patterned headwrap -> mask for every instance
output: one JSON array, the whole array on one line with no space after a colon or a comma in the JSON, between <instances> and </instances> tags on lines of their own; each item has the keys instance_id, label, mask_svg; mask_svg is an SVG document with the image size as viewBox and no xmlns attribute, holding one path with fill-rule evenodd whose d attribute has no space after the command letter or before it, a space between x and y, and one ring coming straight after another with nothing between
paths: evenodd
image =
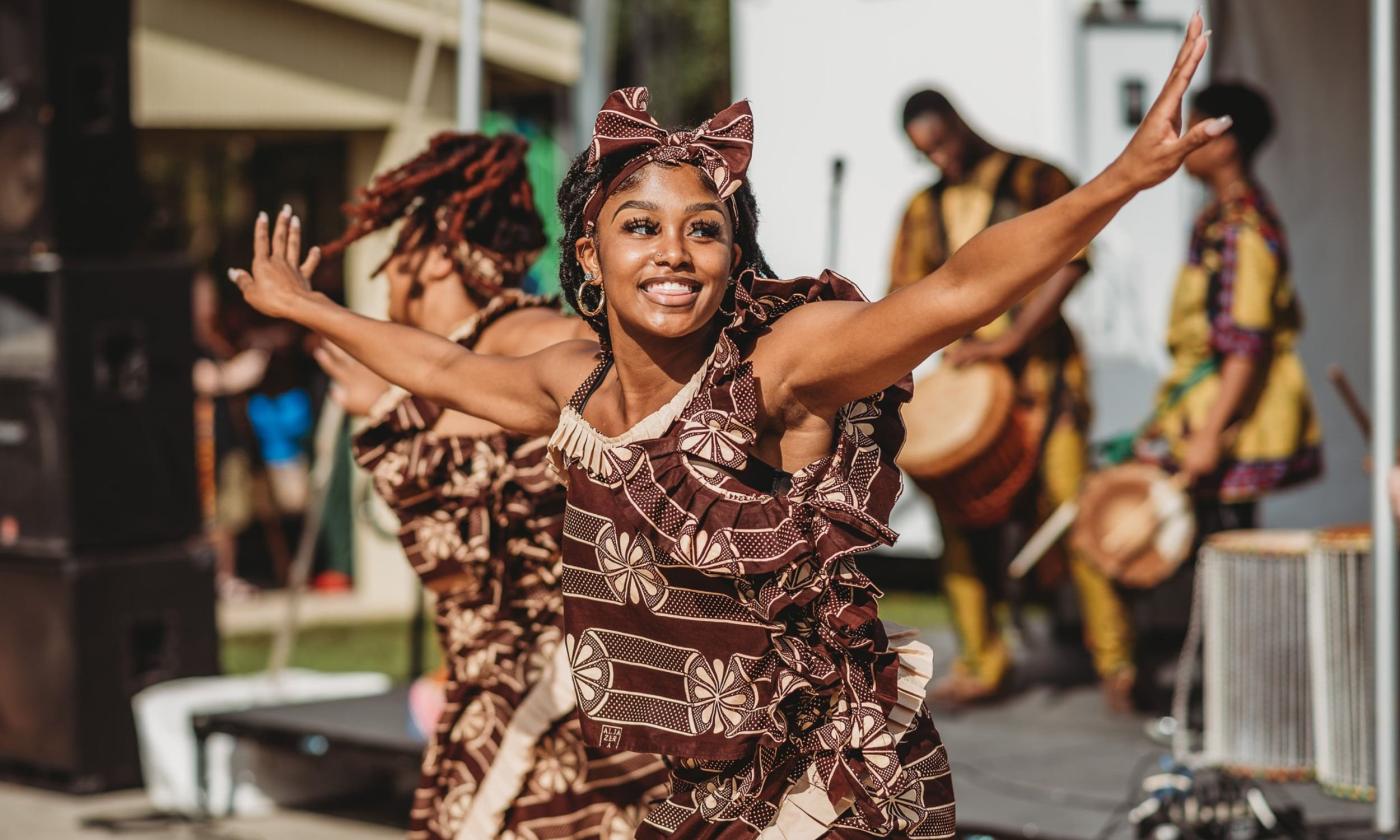
<instances>
[{"instance_id":1,"label":"patterned headwrap","mask_svg":"<svg viewBox=\"0 0 1400 840\"><path fill-rule=\"evenodd\" d=\"M752 155L754 121L747 100L734 103L690 131L666 132L647 111L649 92L645 87L630 87L613 91L596 117L593 137L588 153L589 167L597 167L604 158L622 152L645 151L628 161L614 177L598 186L585 204L584 219L588 230L593 230L602 205L614 189L644 165L658 161L690 162L695 164L711 182L721 199L728 199L741 187Z\"/></svg>"}]
</instances>

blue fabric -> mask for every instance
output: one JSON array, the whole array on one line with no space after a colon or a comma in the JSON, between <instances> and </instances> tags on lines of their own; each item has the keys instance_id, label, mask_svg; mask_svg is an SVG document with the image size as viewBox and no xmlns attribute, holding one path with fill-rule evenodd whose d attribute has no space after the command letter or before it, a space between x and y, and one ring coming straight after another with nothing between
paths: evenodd
<instances>
[{"instance_id":1,"label":"blue fabric","mask_svg":"<svg viewBox=\"0 0 1400 840\"><path fill-rule=\"evenodd\" d=\"M261 394L252 396L248 403L248 415L258 440L261 454L265 464L275 464L294 460L302 454L302 441L310 430L312 419L310 397L306 390L297 388L272 397Z\"/></svg>"}]
</instances>

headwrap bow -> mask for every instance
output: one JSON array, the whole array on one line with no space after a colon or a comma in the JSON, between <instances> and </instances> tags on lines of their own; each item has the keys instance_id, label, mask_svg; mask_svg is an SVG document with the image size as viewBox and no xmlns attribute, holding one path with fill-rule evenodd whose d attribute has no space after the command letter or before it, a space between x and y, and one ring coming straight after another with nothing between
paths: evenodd
<instances>
[{"instance_id":1,"label":"headwrap bow","mask_svg":"<svg viewBox=\"0 0 1400 840\"><path fill-rule=\"evenodd\" d=\"M754 122L747 100L734 103L690 131L666 132L646 110L650 95L646 87L630 87L613 91L596 117L593 137L588 154L588 166L597 167L602 159L613 154L643 152L632 158L610 181L599 185L590 196L584 208L584 219L591 230L607 196L642 166L655 161L684 161L696 164L711 182L721 200L729 198L741 187L752 154Z\"/></svg>"}]
</instances>

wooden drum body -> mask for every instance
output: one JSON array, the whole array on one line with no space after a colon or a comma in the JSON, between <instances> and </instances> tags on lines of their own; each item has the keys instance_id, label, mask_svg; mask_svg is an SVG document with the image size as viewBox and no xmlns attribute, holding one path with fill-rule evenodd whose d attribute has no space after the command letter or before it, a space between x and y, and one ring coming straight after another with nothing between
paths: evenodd
<instances>
[{"instance_id":1,"label":"wooden drum body","mask_svg":"<svg viewBox=\"0 0 1400 840\"><path fill-rule=\"evenodd\" d=\"M906 442L896 461L934 501L940 518L959 526L975 528L999 524L1009 518L1015 499L1032 478L1036 465L1036 437L1039 432L1016 405L1015 384L1004 364L985 363L959 368L943 363L916 384L912 400L902 410L907 431Z\"/></svg>"},{"instance_id":2,"label":"wooden drum body","mask_svg":"<svg viewBox=\"0 0 1400 840\"><path fill-rule=\"evenodd\" d=\"M1313 709L1308 657L1308 558L1314 535L1303 531L1229 531L1211 536L1201 550L1198 582L1204 645L1204 750L1207 759L1244 773L1278 779L1304 778L1313 770Z\"/></svg>"},{"instance_id":3,"label":"wooden drum body","mask_svg":"<svg viewBox=\"0 0 1400 840\"><path fill-rule=\"evenodd\" d=\"M1333 528L1319 533L1307 561L1308 587L1309 658L1312 671L1314 705L1316 712L1314 735L1317 780L1328 793L1353 799L1374 799L1374 669L1372 659L1372 624L1371 535L1368 527Z\"/></svg>"}]
</instances>

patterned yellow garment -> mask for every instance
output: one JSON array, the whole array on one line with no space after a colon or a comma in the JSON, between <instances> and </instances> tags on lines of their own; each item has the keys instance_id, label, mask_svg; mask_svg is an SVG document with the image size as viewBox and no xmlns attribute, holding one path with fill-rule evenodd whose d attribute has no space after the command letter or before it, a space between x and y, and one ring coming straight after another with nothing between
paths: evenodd
<instances>
[{"instance_id":1,"label":"patterned yellow garment","mask_svg":"<svg viewBox=\"0 0 1400 840\"><path fill-rule=\"evenodd\" d=\"M1293 350L1303 320L1290 278L1286 242L1275 211L1257 186L1249 185L1205 209L1195 223L1188 263L1182 269L1174 293L1167 338L1173 366L1161 389L1162 404L1201 367L1235 353L1257 358L1263 369L1240 411L1239 430L1227 447L1219 470L1195 484L1196 492L1231 502L1252 500L1272 490L1313 478L1321 472L1321 431L1301 362ZM1170 469L1179 462L1191 430L1203 423L1219 395L1220 374L1213 370L1188 387L1176 403L1163 408L1154 429L1165 440L1170 453L1158 459Z\"/></svg>"},{"instance_id":2,"label":"patterned yellow garment","mask_svg":"<svg viewBox=\"0 0 1400 840\"><path fill-rule=\"evenodd\" d=\"M991 224L1011 219L1056 200L1074 187L1065 173L1043 161L997 151L980 161L962 184L938 183L914 196L906 209L892 254L891 291L910 284L939 268L954 251ZM1057 369L1063 377L1059 419L1043 453L1039 473L1038 515L1042 518L1062 502L1074 496L1088 465L1085 444L1092 413L1088 372L1071 329L1060 315L1021 352L1007 361L1016 373L1020 402L1043 409L1053 397ZM989 686L999 685L1011 665L1010 652L1001 636L992 608L997 587L988 585L987 534L970 534L945 519L942 523L944 537L943 584L951 602L961 653L954 669ZM1101 676L1111 676L1131 665L1132 637L1125 608L1106 578L1086 559L1071 551L1066 558L1085 616L1086 643ZM990 341L1008 331L1020 309L1018 305L975 332L977 338ZM1071 262L1089 268L1087 248ZM1059 564L1043 562L1042 571L1054 570Z\"/></svg>"},{"instance_id":3,"label":"patterned yellow garment","mask_svg":"<svg viewBox=\"0 0 1400 840\"><path fill-rule=\"evenodd\" d=\"M979 161L965 182L953 185L941 181L915 195L907 205L892 251L890 292L913 283L942 266L947 257L987 226L1019 216L1053 201L1070 191L1074 185L1060 169L1038 159L996 151ZM1053 388L1055 367L1064 361L1064 409L1080 429L1086 431L1092 416L1087 371L1071 330L1062 317L1057 317L1012 363L1019 372L1020 397L1040 405L1049 400ZM973 334L987 341L1007 332L1020 310L1019 304ZM1089 268L1087 249L1071 262Z\"/></svg>"}]
</instances>

